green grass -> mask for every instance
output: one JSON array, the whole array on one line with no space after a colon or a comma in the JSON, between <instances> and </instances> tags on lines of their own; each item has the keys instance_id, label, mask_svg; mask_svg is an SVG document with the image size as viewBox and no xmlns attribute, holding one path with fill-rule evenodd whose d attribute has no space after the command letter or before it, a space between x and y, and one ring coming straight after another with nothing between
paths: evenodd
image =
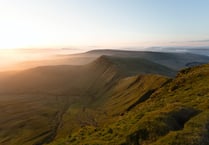
<instances>
[{"instance_id":1,"label":"green grass","mask_svg":"<svg viewBox=\"0 0 209 145\"><path fill-rule=\"evenodd\" d=\"M208 84L209 78L209 65L203 65L203 66L182 70L175 79L165 85L157 90L145 101L137 105L132 109L121 115L113 112L121 112L122 108L127 108L123 103L127 100L120 96L127 93L127 97L131 97L131 91L135 92L136 96L140 97L135 90L139 90L142 88L146 88L146 85L140 85L140 80L137 84L141 87L135 87L138 85L132 85L132 87L126 88L131 84L131 80L135 81L136 78L129 78L122 80L117 87L114 88L112 93L114 97L107 101L105 105L109 114L106 116L99 116L105 120L100 126L86 126L81 128L80 130L73 133L66 139L49 144L51 145L65 144L68 145L90 144L88 145L97 144L128 145L137 144L150 145L148 144L159 145L205 145L209 143L208 136L209 132L208 125L208 121L209 115L208 111L209 107L209 94L208 90L209 88ZM155 80L155 82L160 82L159 80ZM125 85L123 81L128 82Z\"/></svg>"}]
</instances>

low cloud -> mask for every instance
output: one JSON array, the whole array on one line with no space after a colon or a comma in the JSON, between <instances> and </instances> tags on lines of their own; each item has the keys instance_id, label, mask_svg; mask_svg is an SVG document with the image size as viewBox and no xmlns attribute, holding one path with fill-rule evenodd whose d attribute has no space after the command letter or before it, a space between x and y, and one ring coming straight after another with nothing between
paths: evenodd
<instances>
[{"instance_id":1,"label":"low cloud","mask_svg":"<svg viewBox=\"0 0 209 145\"><path fill-rule=\"evenodd\" d=\"M187 41L184 42L196 42L194 43L199 42L209 42L209 38L208 40L199 40Z\"/></svg>"}]
</instances>

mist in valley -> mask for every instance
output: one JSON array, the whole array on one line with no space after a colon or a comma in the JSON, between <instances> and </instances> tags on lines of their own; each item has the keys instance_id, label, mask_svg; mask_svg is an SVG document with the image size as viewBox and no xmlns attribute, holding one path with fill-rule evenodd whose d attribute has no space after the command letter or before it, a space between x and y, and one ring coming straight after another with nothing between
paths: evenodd
<instances>
[{"instance_id":1,"label":"mist in valley","mask_svg":"<svg viewBox=\"0 0 209 145\"><path fill-rule=\"evenodd\" d=\"M69 63L69 61L65 59L65 55L68 55L77 53L81 53L85 51L86 50L78 49L0 49L0 59L1 57L0 66L0 71L4 71L21 70L38 66L47 65L52 65L65 64Z\"/></svg>"},{"instance_id":2,"label":"mist in valley","mask_svg":"<svg viewBox=\"0 0 209 145\"><path fill-rule=\"evenodd\" d=\"M90 48L86 49L78 48L74 49L68 48L64 48L62 49L1 49L0 52L0 59L1 57L0 66L0 71L7 71L22 70L30 68L39 66L54 65L81 65L86 64L92 61L101 55L95 54L96 55L90 54L83 55L88 51L89 51L93 50ZM209 56L209 51L207 47L155 47L139 48L133 47L129 47L131 48L116 48L116 50L133 51L142 51L159 52L184 53L190 53ZM97 49L100 50L107 50L105 49ZM114 54L110 54L108 55L112 55ZM112 50L114 49L109 49Z\"/></svg>"}]
</instances>

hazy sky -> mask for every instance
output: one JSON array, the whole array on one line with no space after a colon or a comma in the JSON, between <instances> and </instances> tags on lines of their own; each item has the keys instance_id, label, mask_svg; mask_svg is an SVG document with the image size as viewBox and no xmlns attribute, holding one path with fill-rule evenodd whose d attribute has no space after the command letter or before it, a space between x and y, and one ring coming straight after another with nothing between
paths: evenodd
<instances>
[{"instance_id":1,"label":"hazy sky","mask_svg":"<svg viewBox=\"0 0 209 145\"><path fill-rule=\"evenodd\" d=\"M0 48L49 48L79 46L135 46L158 45L209 45L209 0L0 0Z\"/></svg>"}]
</instances>

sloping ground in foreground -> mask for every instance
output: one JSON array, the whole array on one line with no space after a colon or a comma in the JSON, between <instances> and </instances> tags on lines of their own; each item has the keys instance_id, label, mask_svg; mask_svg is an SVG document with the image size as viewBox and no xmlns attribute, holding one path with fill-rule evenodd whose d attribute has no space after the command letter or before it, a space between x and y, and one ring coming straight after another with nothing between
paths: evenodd
<instances>
[{"instance_id":1,"label":"sloping ground in foreground","mask_svg":"<svg viewBox=\"0 0 209 145\"><path fill-rule=\"evenodd\" d=\"M107 101L103 108L107 114L105 119L107 123L98 126L88 125L84 126L79 130L67 137L62 139L58 139L49 145L76 145L80 144L99 145L110 145L108 144L117 145L172 145L208 145L209 141L208 137L209 133L209 88L208 84L209 80L209 65L207 64L201 66L185 69L178 73L177 77L175 79L166 81L155 90L155 86L151 86L155 91L148 93L141 93L144 94L138 97L130 107L126 108L127 100L123 98L134 95L130 90L135 90L132 92L138 92L133 88L137 88L137 78L127 78L127 80L123 80L112 92L114 94L112 99ZM138 81L138 87L142 89L144 86L139 84L143 82ZM120 115L114 112L114 110L119 108ZM136 83L131 84L131 79ZM118 89L121 91L113 91ZM127 93L126 97L123 93ZM156 81L162 79L158 78ZM127 82L125 85L123 81ZM124 105L124 109L120 109L123 107ZM144 98L145 95L145 99L139 99ZM133 87L126 87L131 86Z\"/></svg>"}]
</instances>

